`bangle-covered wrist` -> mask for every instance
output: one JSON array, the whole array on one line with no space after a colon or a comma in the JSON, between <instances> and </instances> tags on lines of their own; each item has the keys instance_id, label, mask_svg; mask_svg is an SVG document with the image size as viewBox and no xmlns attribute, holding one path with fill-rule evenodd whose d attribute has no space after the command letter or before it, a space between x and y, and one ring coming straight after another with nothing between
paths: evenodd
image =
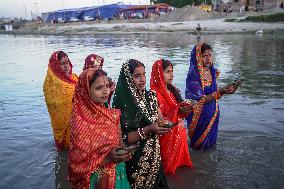
<instances>
[{"instance_id":1,"label":"bangle-covered wrist","mask_svg":"<svg viewBox=\"0 0 284 189\"><path fill-rule=\"evenodd\" d=\"M217 100L221 98L222 96L220 91L219 90L212 93L212 97Z\"/></svg>"}]
</instances>

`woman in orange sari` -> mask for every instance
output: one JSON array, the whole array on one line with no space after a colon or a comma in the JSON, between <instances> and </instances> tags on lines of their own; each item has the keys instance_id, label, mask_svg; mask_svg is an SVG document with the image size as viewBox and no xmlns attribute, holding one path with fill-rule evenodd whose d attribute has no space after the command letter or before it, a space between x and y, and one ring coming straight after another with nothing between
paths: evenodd
<instances>
[{"instance_id":1,"label":"woman in orange sari","mask_svg":"<svg viewBox=\"0 0 284 189\"><path fill-rule=\"evenodd\" d=\"M72 183L74 189L99 189L129 189L129 185L127 181L124 162L130 160L130 154L126 151L120 152L116 150L122 145L121 133L119 124L120 120L120 111L115 109L109 109L104 106L104 104L107 100L110 93L109 83L105 72L100 69L91 69L86 70L80 75L78 83L76 87L73 102L73 109L71 119L71 138L69 154L69 178Z\"/></svg>"},{"instance_id":2,"label":"woman in orange sari","mask_svg":"<svg viewBox=\"0 0 284 189\"><path fill-rule=\"evenodd\" d=\"M186 129L183 122L183 118L187 117L191 109L191 105L183 106L182 99L177 88L172 85L173 73L173 66L171 62L167 60L161 59L155 62L152 67L151 77L151 81L150 85L152 90L156 91L157 97L159 103L159 107L163 115L163 118L172 122L177 125L172 127L171 131L161 136L160 136L159 140L161 148L161 155L163 166L165 173L171 175L175 174L176 169L181 166L193 167L188 148Z\"/></svg>"},{"instance_id":3,"label":"woman in orange sari","mask_svg":"<svg viewBox=\"0 0 284 189\"><path fill-rule=\"evenodd\" d=\"M50 115L56 147L60 150L64 149L69 148L70 136L70 117L72 109L72 99L75 88L78 78L72 71L72 65L66 53L62 51L58 51L53 53L49 60L48 68L46 77L44 83L43 90L48 111Z\"/></svg>"}]
</instances>

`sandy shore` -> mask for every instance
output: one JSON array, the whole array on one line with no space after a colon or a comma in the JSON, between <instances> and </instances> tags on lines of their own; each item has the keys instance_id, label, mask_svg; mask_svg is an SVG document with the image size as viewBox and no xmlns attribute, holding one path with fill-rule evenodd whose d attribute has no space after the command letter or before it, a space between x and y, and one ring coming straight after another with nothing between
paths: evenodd
<instances>
[{"instance_id":1,"label":"sandy shore","mask_svg":"<svg viewBox=\"0 0 284 189\"><path fill-rule=\"evenodd\" d=\"M40 24L28 24L24 26L19 29L9 33L13 34L29 34L52 35L90 35L100 33L135 33L168 32L195 32L198 22L201 26L203 33L252 33L257 31L262 30L269 33L275 31L284 31L284 22L272 23L265 23L235 22L225 22L224 19L210 19L208 20L191 21L177 22L147 22L131 23L127 22L117 23L111 22L113 23L102 22L104 23L87 22L59 24L53 24L53 25L44 23ZM8 32L3 31L0 33L8 33Z\"/></svg>"}]
</instances>

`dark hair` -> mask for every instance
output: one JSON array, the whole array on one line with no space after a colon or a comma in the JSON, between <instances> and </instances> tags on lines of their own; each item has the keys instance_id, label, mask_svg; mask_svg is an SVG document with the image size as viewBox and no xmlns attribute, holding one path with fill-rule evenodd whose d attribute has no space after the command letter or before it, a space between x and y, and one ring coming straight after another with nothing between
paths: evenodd
<instances>
[{"instance_id":1,"label":"dark hair","mask_svg":"<svg viewBox=\"0 0 284 189\"><path fill-rule=\"evenodd\" d=\"M131 74L133 74L134 70L138 67L144 66L142 67L146 68L145 67L143 63L139 61L134 59L131 59L127 62L129 62L129 69Z\"/></svg>"},{"instance_id":2,"label":"dark hair","mask_svg":"<svg viewBox=\"0 0 284 189\"><path fill-rule=\"evenodd\" d=\"M58 60L60 61L61 59L62 58L66 56L68 57L66 53L62 51L59 51L57 55Z\"/></svg>"},{"instance_id":3,"label":"dark hair","mask_svg":"<svg viewBox=\"0 0 284 189\"><path fill-rule=\"evenodd\" d=\"M183 101L183 100L178 89L176 88L171 84L167 85L168 90L169 90L173 93L175 98L178 103ZM167 69L169 66L173 67L172 63L168 60L162 59L162 65L163 71Z\"/></svg>"},{"instance_id":4,"label":"dark hair","mask_svg":"<svg viewBox=\"0 0 284 189\"><path fill-rule=\"evenodd\" d=\"M92 78L89 83L89 85L90 87L92 83L100 76L107 76L107 73L104 71L100 69L96 70Z\"/></svg>"},{"instance_id":5,"label":"dark hair","mask_svg":"<svg viewBox=\"0 0 284 189\"><path fill-rule=\"evenodd\" d=\"M163 70L168 69L166 68L170 66L173 67L172 63L168 60L162 59L162 66Z\"/></svg>"},{"instance_id":6,"label":"dark hair","mask_svg":"<svg viewBox=\"0 0 284 189\"><path fill-rule=\"evenodd\" d=\"M209 50L213 51L212 47L209 45L205 43L203 43L201 47L201 51L202 55L205 51L205 50Z\"/></svg>"}]
</instances>

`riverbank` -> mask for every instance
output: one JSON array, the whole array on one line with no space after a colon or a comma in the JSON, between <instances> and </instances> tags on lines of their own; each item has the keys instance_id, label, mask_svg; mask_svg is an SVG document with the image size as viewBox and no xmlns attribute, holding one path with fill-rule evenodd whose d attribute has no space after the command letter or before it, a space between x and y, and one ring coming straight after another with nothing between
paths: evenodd
<instances>
[{"instance_id":1,"label":"riverbank","mask_svg":"<svg viewBox=\"0 0 284 189\"><path fill-rule=\"evenodd\" d=\"M9 32L1 31L2 34L25 34L48 35L88 35L106 33L146 33L173 32L184 32L195 33L198 22L200 24L202 33L253 33L260 30L270 33L276 31L284 31L284 22L270 23L262 23L240 22L225 22L224 18L221 19L211 19L195 21L171 22L139 22L135 23L123 22L107 22L107 21L98 23L94 22L88 22L68 23L60 24L38 23L28 23L16 30Z\"/></svg>"},{"instance_id":2,"label":"riverbank","mask_svg":"<svg viewBox=\"0 0 284 189\"><path fill-rule=\"evenodd\" d=\"M277 14L283 15L283 12L276 9L274 10L268 10L260 12L247 12L241 13L235 12L231 13L211 12L203 11L195 7L187 6L181 8L177 8L173 11L167 14L160 16L156 16L146 19L115 20L95 22L74 22L53 24L47 23L28 22L11 32L0 31L0 33L21 34L52 35L90 35L106 33L120 33L124 34L131 33L150 33L173 32L177 32L196 33L196 28L198 24L200 24L202 33L212 33L216 34L235 33L254 33L261 30L263 31L260 33L268 33L280 31L284 31L284 22L278 19L279 22L229 22L227 21L243 20L249 18L253 18L268 17Z\"/></svg>"}]
</instances>

